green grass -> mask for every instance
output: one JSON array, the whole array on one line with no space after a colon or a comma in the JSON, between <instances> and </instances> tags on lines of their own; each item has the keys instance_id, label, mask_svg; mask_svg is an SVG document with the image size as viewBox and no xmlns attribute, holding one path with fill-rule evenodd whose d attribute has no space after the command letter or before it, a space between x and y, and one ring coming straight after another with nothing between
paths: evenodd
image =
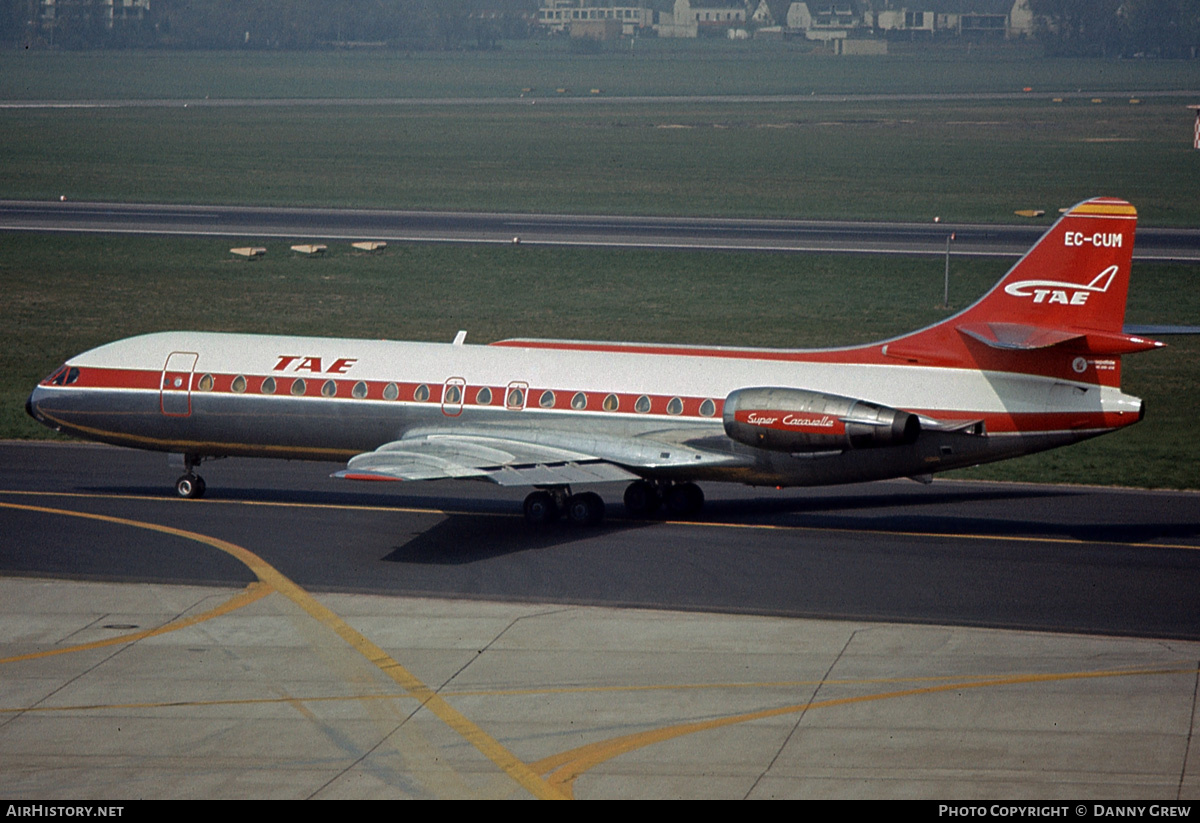
<instances>
[{"instance_id":1,"label":"green grass","mask_svg":"<svg viewBox=\"0 0 1200 823\"><path fill-rule=\"evenodd\" d=\"M1190 148L1193 92L1133 102L1114 92L1200 89L1200 61L1035 60L1021 48L899 53L887 58L837 59L787 44L637 42L633 54L568 55L565 44L531 41L491 54L0 52L0 98L8 100L263 98L486 98L495 104L353 105L0 109L0 141L6 155L0 197L13 198L561 212L1010 222L1017 208L1056 209L1097 194L1122 196L1138 206L1143 225L1200 226L1200 153ZM335 249L322 261L296 258L277 240L262 262L234 262L226 250L248 239L161 240L0 234L0 282L5 345L0 353L0 437L46 437L22 411L29 388L65 358L109 340L147 331L182 328L447 340L464 327L476 343L514 335L757 345L823 346L867 342L940 319L941 261L819 256L423 246L394 247L381 257ZM1194 419L1200 387L1200 341L1184 337L1164 351L1126 359L1126 388L1148 400L1149 417L1131 430L1050 454L972 471L971 476L1198 488ZM1200 319L1195 267L1139 265L1131 291L1129 321L1194 324ZM1032 95L1002 101L867 99L827 102L635 102L630 96L882 94L1014 92L1028 86L1037 91L1088 92L1060 103ZM952 291L957 306L983 292L1008 265L993 261L958 261ZM562 105L515 100L525 86L551 98L587 98Z\"/></svg>"},{"instance_id":2,"label":"green grass","mask_svg":"<svg viewBox=\"0 0 1200 823\"><path fill-rule=\"evenodd\" d=\"M510 247L392 246L382 255L359 254L336 244L322 260L292 254L283 241L267 241L268 255L255 263L232 259L229 240L66 237L0 234L0 287L5 295L6 344L0 356L0 437L44 437L50 434L24 415L23 402L34 384L68 357L99 344L138 333L177 328L449 341L460 328L476 343L517 336L812 347L870 342L942 319L942 261L933 259ZM1200 448L1196 446L1193 412L1200 400L1200 339L1173 338L1169 349L1125 359L1126 389L1148 400L1149 417L1133 429L1045 455L969 471L968 477L1200 488ZM1190 323L1200 316L1200 290L1194 289L1195 266L1136 265L1127 320L1134 323ZM980 295L1009 267L1007 262L958 260L952 268L952 301L956 310Z\"/></svg>"},{"instance_id":3,"label":"green grass","mask_svg":"<svg viewBox=\"0 0 1200 823\"><path fill-rule=\"evenodd\" d=\"M542 40L508 43L502 51L486 53L400 52L57 52L15 50L0 52L0 98L26 100L260 98L419 98L516 97L527 87L540 95L588 96L597 88L606 96L742 94L890 94L1016 92L1028 87L1041 92L1192 90L1200 88L1200 65L1195 61L1048 59L1036 56L1036 49L1009 46L975 48L968 52L946 49L908 50L897 44L889 57L835 58L807 43L741 43L638 40L597 55L569 55L567 42Z\"/></svg>"},{"instance_id":4,"label":"green grass","mask_svg":"<svg viewBox=\"0 0 1200 823\"><path fill-rule=\"evenodd\" d=\"M441 106L72 109L0 110L0 135L6 158L0 198L261 204L468 210L930 220L1011 221L1018 208L1056 209L1098 194L1122 196L1138 206L1143 225L1200 225L1200 153L1191 148L1191 115L1178 100L1132 103L1122 98L1101 103L1022 100L999 103L882 101L838 104L621 104L569 107L519 105Z\"/></svg>"}]
</instances>

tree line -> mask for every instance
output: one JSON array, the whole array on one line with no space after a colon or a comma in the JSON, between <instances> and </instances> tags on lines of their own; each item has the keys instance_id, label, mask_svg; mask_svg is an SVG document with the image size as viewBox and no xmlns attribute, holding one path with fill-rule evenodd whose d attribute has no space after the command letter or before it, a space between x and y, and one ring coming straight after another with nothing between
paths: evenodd
<instances>
[{"instance_id":1,"label":"tree line","mask_svg":"<svg viewBox=\"0 0 1200 823\"><path fill-rule=\"evenodd\" d=\"M121 0L106 6L102 0L0 0L0 42L19 46L73 49L120 48L241 49L313 49L366 44L402 49L491 49L501 40L527 37L534 33L538 0L149 0L148 8L124 8ZM1193 58L1200 56L1200 0L1028 0L1035 19L1035 36L1050 56L1074 56ZM922 0L910 0L902 4L918 9Z\"/></svg>"},{"instance_id":2,"label":"tree line","mask_svg":"<svg viewBox=\"0 0 1200 823\"><path fill-rule=\"evenodd\" d=\"M281 49L300 50L367 44L403 49L433 49L494 48L499 40L529 36L531 19L536 18L537 0L151 0L145 10L121 8L121 0L106 8L99 0L58 0L52 12L39 0L0 0L0 40L26 46L71 49L116 48L244 49ZM107 8L114 9L113 20L108 17Z\"/></svg>"},{"instance_id":3,"label":"tree line","mask_svg":"<svg viewBox=\"0 0 1200 823\"><path fill-rule=\"evenodd\" d=\"M1200 55L1200 3L1195 0L1030 0L1030 8L1034 15L1036 37L1050 56L1067 56L1194 58Z\"/></svg>"}]
</instances>

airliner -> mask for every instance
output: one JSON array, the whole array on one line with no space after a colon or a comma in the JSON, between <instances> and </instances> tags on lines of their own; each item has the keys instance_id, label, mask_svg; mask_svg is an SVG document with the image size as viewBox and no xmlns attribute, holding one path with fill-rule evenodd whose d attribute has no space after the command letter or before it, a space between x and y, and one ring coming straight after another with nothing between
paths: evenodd
<instances>
[{"instance_id":1,"label":"airliner","mask_svg":"<svg viewBox=\"0 0 1200 823\"><path fill-rule=\"evenodd\" d=\"M845 483L902 477L928 481L935 473L1059 447L1125 427L1143 418L1143 402L1120 390L1121 356L1163 345L1123 330L1136 220L1135 208L1121 199L1100 197L1078 203L1062 216L992 289L970 307L930 327L874 344L807 350L507 338L487 345L467 345L463 331L450 344L178 331L153 333L109 343L69 359L34 389L25 408L40 423L82 438L167 453L183 472L174 488L182 498L201 498L206 486L196 470L203 461L233 455L342 462L336 478L366 482L473 478L531 489L523 504L528 522L597 524L604 516L604 501L593 491L572 491L598 483L625 482L624 504L630 517L695 517L704 504L699 482L716 481L782 487Z\"/></svg>"}]
</instances>

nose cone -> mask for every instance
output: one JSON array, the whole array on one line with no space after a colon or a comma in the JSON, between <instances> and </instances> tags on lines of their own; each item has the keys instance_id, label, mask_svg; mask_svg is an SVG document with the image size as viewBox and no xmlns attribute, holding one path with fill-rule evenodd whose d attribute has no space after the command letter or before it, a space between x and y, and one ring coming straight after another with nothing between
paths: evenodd
<instances>
[{"instance_id":1,"label":"nose cone","mask_svg":"<svg viewBox=\"0 0 1200 823\"><path fill-rule=\"evenodd\" d=\"M25 405L26 413L35 420L44 425L49 425L39 410L39 405L45 394L44 390L40 387L36 387L28 398Z\"/></svg>"}]
</instances>

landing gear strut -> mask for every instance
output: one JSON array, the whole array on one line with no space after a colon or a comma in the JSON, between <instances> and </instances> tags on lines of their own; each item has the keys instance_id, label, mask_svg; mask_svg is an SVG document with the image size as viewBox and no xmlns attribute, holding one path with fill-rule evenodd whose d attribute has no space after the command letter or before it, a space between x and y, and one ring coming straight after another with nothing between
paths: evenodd
<instances>
[{"instance_id":1,"label":"landing gear strut","mask_svg":"<svg viewBox=\"0 0 1200 823\"><path fill-rule=\"evenodd\" d=\"M570 523L587 526L596 526L603 520L605 508L603 500L598 494L591 492L571 494L568 486L540 489L529 494L524 501L524 511L526 522L535 527L555 522L565 514Z\"/></svg>"}]
</instances>

